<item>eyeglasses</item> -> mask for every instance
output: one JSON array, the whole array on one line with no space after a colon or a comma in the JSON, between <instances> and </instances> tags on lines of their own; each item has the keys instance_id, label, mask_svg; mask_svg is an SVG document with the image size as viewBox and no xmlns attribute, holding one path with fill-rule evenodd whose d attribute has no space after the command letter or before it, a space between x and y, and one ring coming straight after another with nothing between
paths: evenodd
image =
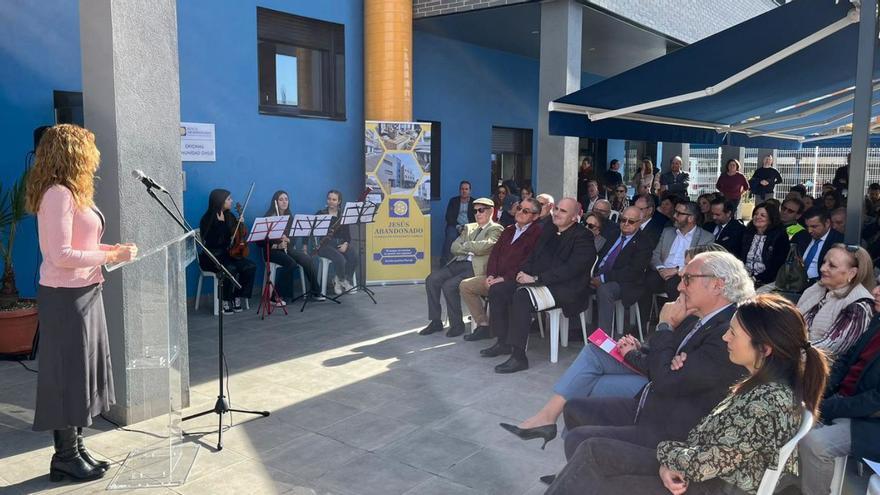
<instances>
[{"instance_id":1,"label":"eyeglasses","mask_svg":"<svg viewBox=\"0 0 880 495\"><path fill-rule=\"evenodd\" d=\"M537 211L526 208L519 206L517 206L516 209L517 212L521 212L523 211L527 213L536 214L541 212L539 211Z\"/></svg>"},{"instance_id":2,"label":"eyeglasses","mask_svg":"<svg viewBox=\"0 0 880 495\"><path fill-rule=\"evenodd\" d=\"M475 208L475 212L478 213L483 213L489 211L489 208Z\"/></svg>"},{"instance_id":3,"label":"eyeglasses","mask_svg":"<svg viewBox=\"0 0 880 495\"><path fill-rule=\"evenodd\" d=\"M641 220L621 217L618 222L622 225L632 225L636 224Z\"/></svg>"},{"instance_id":4,"label":"eyeglasses","mask_svg":"<svg viewBox=\"0 0 880 495\"><path fill-rule=\"evenodd\" d=\"M674 214L677 215L690 216L694 215L692 213L685 211L683 211L675 210Z\"/></svg>"},{"instance_id":5,"label":"eyeglasses","mask_svg":"<svg viewBox=\"0 0 880 495\"><path fill-rule=\"evenodd\" d=\"M691 282L691 279L696 278L716 278L716 275L704 274L688 274L686 273L681 275L681 279L683 280L685 286L688 288Z\"/></svg>"},{"instance_id":6,"label":"eyeglasses","mask_svg":"<svg viewBox=\"0 0 880 495\"><path fill-rule=\"evenodd\" d=\"M586 224L588 228L592 230L596 230L599 229L599 225L594 223L589 223L589 222Z\"/></svg>"}]
</instances>

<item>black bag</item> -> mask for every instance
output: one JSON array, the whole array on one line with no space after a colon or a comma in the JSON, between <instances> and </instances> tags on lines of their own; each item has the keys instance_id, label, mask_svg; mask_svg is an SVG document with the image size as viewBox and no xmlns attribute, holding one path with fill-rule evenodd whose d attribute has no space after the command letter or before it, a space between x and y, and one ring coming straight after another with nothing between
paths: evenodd
<instances>
[{"instance_id":1,"label":"black bag","mask_svg":"<svg viewBox=\"0 0 880 495\"><path fill-rule=\"evenodd\" d=\"M786 261L779 270L775 281L776 289L780 291L789 292L800 293L804 291L808 283L808 279L805 266L797 251L797 247L796 243L791 243L789 252Z\"/></svg>"}]
</instances>

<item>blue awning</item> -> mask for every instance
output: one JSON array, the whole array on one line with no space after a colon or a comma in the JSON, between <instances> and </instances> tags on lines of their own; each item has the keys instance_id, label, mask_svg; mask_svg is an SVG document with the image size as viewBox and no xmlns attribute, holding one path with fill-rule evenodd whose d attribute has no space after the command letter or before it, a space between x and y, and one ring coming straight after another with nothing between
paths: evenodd
<instances>
[{"instance_id":1,"label":"blue awning","mask_svg":"<svg viewBox=\"0 0 880 495\"><path fill-rule=\"evenodd\" d=\"M852 4L845 0L796 0L674 52L556 100L550 104L550 133L556 135L785 149L839 143L843 136L833 141L811 141L822 135L837 136L851 122L858 46L858 16ZM631 112L602 120L589 120L603 113L700 91L713 86L810 37L818 37L830 31L834 32L730 86L711 95ZM880 96L880 54L878 50L874 65L875 96ZM875 104L872 115L880 115L880 105Z\"/></svg>"}]
</instances>

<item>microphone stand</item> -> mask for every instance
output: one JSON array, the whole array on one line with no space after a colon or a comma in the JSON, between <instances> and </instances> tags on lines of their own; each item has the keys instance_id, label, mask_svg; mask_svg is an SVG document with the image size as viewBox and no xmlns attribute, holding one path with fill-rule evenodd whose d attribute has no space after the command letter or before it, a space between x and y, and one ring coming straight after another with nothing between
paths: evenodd
<instances>
[{"instance_id":1,"label":"microphone stand","mask_svg":"<svg viewBox=\"0 0 880 495\"><path fill-rule=\"evenodd\" d=\"M224 357L224 333L223 326L224 316L221 308L218 320L219 351L218 358L218 369L219 393L214 408L181 418L185 421L213 413L218 415L218 436L217 451L223 450L222 436L223 430L223 415L228 412L234 412L257 415L267 417L271 413L267 411L253 411L229 408L229 403L224 393L224 375L223 371ZM194 235L193 239L217 270L217 279L218 285L215 297L222 298L224 281L230 281L236 288L240 289L241 285L234 277L210 251L204 244L199 235ZM145 184L148 193L186 233L191 232L184 220L171 211L165 203L156 195L151 186Z\"/></svg>"}]
</instances>

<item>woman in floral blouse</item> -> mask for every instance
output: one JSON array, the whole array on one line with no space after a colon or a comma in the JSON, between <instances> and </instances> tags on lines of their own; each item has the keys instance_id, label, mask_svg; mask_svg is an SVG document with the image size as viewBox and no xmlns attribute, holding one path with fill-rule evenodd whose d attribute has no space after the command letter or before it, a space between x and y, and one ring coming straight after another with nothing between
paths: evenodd
<instances>
[{"instance_id":1,"label":"woman in floral blouse","mask_svg":"<svg viewBox=\"0 0 880 495\"><path fill-rule=\"evenodd\" d=\"M731 361L748 368L750 376L732 388L730 395L725 399L689 433L686 441L663 441L655 450L611 438L592 438L584 442L548 490L547 494L623 494L756 494L765 469L776 464L780 448L792 438L798 430L804 406L815 414L828 372L824 354L810 345L804 319L791 303L777 295L759 295L740 304L725 336ZM796 470L796 457L792 456L785 469L794 474ZM670 366L687 366L686 356L680 355Z\"/></svg>"}]
</instances>

